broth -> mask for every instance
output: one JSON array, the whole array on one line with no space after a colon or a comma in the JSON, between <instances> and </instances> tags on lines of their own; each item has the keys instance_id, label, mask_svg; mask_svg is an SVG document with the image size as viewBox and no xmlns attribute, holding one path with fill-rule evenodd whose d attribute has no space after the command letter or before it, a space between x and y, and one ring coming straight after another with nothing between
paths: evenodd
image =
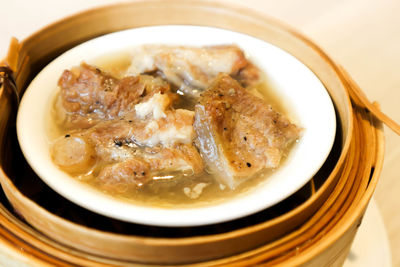
<instances>
[{"instance_id":1,"label":"broth","mask_svg":"<svg viewBox=\"0 0 400 267\"><path fill-rule=\"evenodd\" d=\"M165 173L155 176L152 181L137 188L127 188L122 184L119 190L113 191L111 194L116 198L139 205L160 207L165 208L181 208L197 206L202 206L219 203L248 193L268 178L275 169L268 169L258 173L253 177L248 179L233 190L224 185L220 184L207 170L199 175L187 175L180 173ZM267 77L263 74L261 82L248 89L254 92L259 97L261 97L277 111L287 117L292 121L295 116L290 112L289 103L286 103L277 93L273 85L267 82ZM130 62L130 57L129 52L125 51L110 54L94 60L91 64L96 66L102 70L118 78L122 78L123 74L129 66ZM52 143L59 136L68 135L69 131L61 124L57 122L57 115L54 108L58 95L56 95L49 118L48 135ZM86 174L73 177L96 188L100 188L100 181L94 177L99 172L95 169L90 169ZM174 104L174 108L181 108L194 110L195 101L181 93L181 99ZM282 159L280 165L284 164L287 155L285 154ZM286 150L286 154L291 148L293 144ZM106 194L110 195L110 191L104 191ZM172 90L179 90L172 86Z\"/></svg>"}]
</instances>

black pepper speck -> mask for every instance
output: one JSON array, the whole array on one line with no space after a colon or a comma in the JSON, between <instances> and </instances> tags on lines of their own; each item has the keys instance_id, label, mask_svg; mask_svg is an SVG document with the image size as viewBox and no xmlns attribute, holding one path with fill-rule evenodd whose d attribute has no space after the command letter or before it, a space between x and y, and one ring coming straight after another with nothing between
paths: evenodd
<instances>
[{"instance_id":1,"label":"black pepper speck","mask_svg":"<svg viewBox=\"0 0 400 267\"><path fill-rule=\"evenodd\" d=\"M114 143L115 145L120 147L121 145L122 147L122 141L118 140L114 140Z\"/></svg>"}]
</instances>

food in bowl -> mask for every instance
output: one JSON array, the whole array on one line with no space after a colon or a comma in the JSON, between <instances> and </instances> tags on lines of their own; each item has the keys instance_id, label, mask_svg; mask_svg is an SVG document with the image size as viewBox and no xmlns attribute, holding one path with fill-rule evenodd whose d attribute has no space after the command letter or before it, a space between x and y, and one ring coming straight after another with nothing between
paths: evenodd
<instances>
[{"instance_id":1,"label":"food in bowl","mask_svg":"<svg viewBox=\"0 0 400 267\"><path fill-rule=\"evenodd\" d=\"M327 91L316 75L300 61L285 51L267 42L244 34L212 27L173 25L164 25L131 29L102 36L81 44L67 51L48 64L32 81L25 92L19 106L17 121L17 134L22 151L30 166L47 185L67 199L85 208L103 215L130 222L161 226L195 226L222 222L242 217L267 208L288 197L307 183L323 164L331 149L335 136L336 124L334 107ZM98 67L102 74L129 83L125 76L138 76L139 66L131 67L133 55L141 53L146 45L150 50L148 58L155 58L157 46L175 46L197 47L224 46L235 43L244 53L247 67L238 72L233 67L230 76L250 93L257 96L257 91L267 98L273 109L283 114L293 122L302 127L301 138L290 147L290 152L283 156L278 168L270 168L255 177L234 185L236 189L232 190L224 182L207 175L201 176L205 180L193 182L201 175L191 175L191 171L183 172L179 180L175 174L154 176L152 180L132 190L125 190L126 185L121 185L121 193L113 193L90 184L97 180L90 176L79 174L81 166L77 165L75 174L69 174L54 163L52 152L54 142L58 137L68 139L73 135L73 130L66 130L69 121L64 119L65 125L59 128L51 118L50 110L54 107L59 89L57 85L63 72L81 68L82 61L87 62L87 68ZM179 95L165 111L182 109L192 111L202 92L196 92L195 86L187 80L202 73L195 68L188 72L181 72L177 75L159 76L162 72L149 70L155 66L161 70L159 60L149 62L147 74L139 77L160 81L159 87L166 83L171 89L167 96ZM92 131L114 120L110 119L95 125L96 116L109 116L98 108L90 120L79 121ZM216 75L204 76L202 82L207 88L213 85ZM212 171L203 156L203 174ZM96 164L97 160L89 156L83 165ZM225 138L212 139L219 145L225 144ZM128 145L116 141L116 149L120 143L122 152ZM229 52L230 58L241 58L237 53ZM135 108L124 103L116 101L125 108ZM173 70L164 62L164 71ZM238 181L239 175L233 175L231 181ZM220 153L230 148L222 146L222 150L214 151ZM205 117L212 124L213 115ZM186 62L180 62L181 66L195 61L191 60ZM230 111L222 116L235 116ZM250 84L258 79L266 82ZM70 121L78 123L70 113ZM235 169L231 169L231 174L238 174ZM171 187L174 183L179 190L175 190ZM146 104L141 110L146 114ZM194 146L201 155L198 144ZM230 156L226 152L221 156ZM203 66L200 61L196 66Z\"/></svg>"},{"instance_id":2,"label":"food in bowl","mask_svg":"<svg viewBox=\"0 0 400 267\"><path fill-rule=\"evenodd\" d=\"M134 48L130 66L121 67L115 61L110 72L99 66L94 66L84 63L63 72L58 82L60 91L55 100L52 120L59 133L52 145L51 152L54 163L64 171L114 196L121 196L139 203L166 207L173 205L174 207L197 203L208 204L234 196L234 191L241 192L247 190L268 177L267 172L278 168L291 146L300 136L301 129L273 107L266 91L267 85L260 70L246 58L244 52L235 45L223 45L206 47L147 45Z\"/></svg>"}]
</instances>

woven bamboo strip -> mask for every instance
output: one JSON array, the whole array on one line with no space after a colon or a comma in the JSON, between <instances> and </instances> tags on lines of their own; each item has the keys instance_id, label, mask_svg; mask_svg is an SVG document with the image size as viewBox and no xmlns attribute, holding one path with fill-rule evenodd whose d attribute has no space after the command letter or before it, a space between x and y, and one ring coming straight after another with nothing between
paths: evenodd
<instances>
[{"instance_id":1,"label":"woven bamboo strip","mask_svg":"<svg viewBox=\"0 0 400 267\"><path fill-rule=\"evenodd\" d=\"M334 229L312 248L284 263L290 266L296 266L300 265L309 266L331 266L329 259L333 260L335 258L339 260L339 265L335 261L335 266L341 266L344 260L356 232L361 223L363 215L377 183L383 166L384 144L384 136L382 128L382 124L370 117L372 121L371 126L371 135L368 136L372 139L365 139L363 144L372 144L371 152L370 157L374 159L371 166L363 165L370 171L370 175L364 178L369 180L368 186L364 194L359 203L355 203L350 207L348 211L337 224Z\"/></svg>"},{"instance_id":2,"label":"woven bamboo strip","mask_svg":"<svg viewBox=\"0 0 400 267\"><path fill-rule=\"evenodd\" d=\"M369 176L372 163L373 155L367 150L375 150L375 140L371 139L372 134L372 130L370 125L367 126L365 121L361 118L366 115L364 110L358 110L356 117L357 119L355 129L358 133L355 137L359 139L359 145L357 151L356 150L358 156L355 160L361 164L354 168L355 172L349 174L348 180L349 178L354 177L355 182L344 203L339 212L334 215L328 225L327 225L316 235L314 239L295 251L292 252L292 256L298 254L312 246L317 246L319 240L327 236L330 231L339 225L345 213L349 211L351 206L358 205L360 199L364 196L368 183L368 179L365 178ZM283 259L279 259L279 260L267 263L275 264L275 262L284 262ZM368 146L363 145L368 141L371 141ZM288 259L288 256L284 259Z\"/></svg>"},{"instance_id":3,"label":"woven bamboo strip","mask_svg":"<svg viewBox=\"0 0 400 267\"><path fill-rule=\"evenodd\" d=\"M256 14L222 5L195 1L160 1L156 0L119 5L92 10L56 23L31 36L20 44L13 40L7 62L16 67L17 86L23 91L34 74L47 62L64 50L78 43L98 35L127 28L148 25L179 23L216 26L241 31L271 42L299 57L322 81L335 101L343 128L342 153L335 167L323 186L308 200L296 209L273 220L221 235L176 239L172 238L162 239L120 235L105 233L73 224L49 213L22 195L1 169L0 175L2 185L13 205L24 211L26 219L44 231L52 227L59 227L57 231L45 232L46 236L22 222L4 207L0 207L0 221L3 227L0 235L13 246L37 258L38 262L61 266L79 265L88 266L124 266L136 263L155 262L166 264L203 261L200 265L235 265L293 263L293 265L310 264L335 263L340 262L345 256L357 229L357 221L361 218L376 183L383 157L383 135L372 118L361 115L364 110L356 109L354 117L346 94L352 85L350 78L341 72L334 62L309 40L286 26ZM113 259L106 255L112 255L106 245L115 246L122 252L129 245L130 251L139 254L129 258L124 254L115 254ZM7 123L12 110L9 105L2 105L6 112L1 114L0 123ZM266 235L278 231L286 235L274 241ZM208 248L222 254L200 255L201 249ZM102 251L92 244L101 239L105 244L96 243L107 249ZM290 229L290 224L304 222L297 230ZM372 165L376 168L370 182L369 175ZM160 251L170 254L160 261ZM229 251L230 247L240 247L248 251L233 250ZM168 18L162 15L166 10L170 11ZM139 255L144 251L150 254L153 249L153 254ZM224 257L210 261L210 257ZM149 12L160 16L148 16ZM204 22L205 15L211 19ZM4 131L0 137L4 142ZM103 25L98 21L107 21Z\"/></svg>"},{"instance_id":4,"label":"woven bamboo strip","mask_svg":"<svg viewBox=\"0 0 400 267\"><path fill-rule=\"evenodd\" d=\"M349 86L349 92L354 102L358 105L366 108L373 114L381 121L384 123L397 134L400 135L400 125L393 120L385 114L377 107L372 103L369 101L367 97L358 85L351 77L343 67L341 67L341 71L345 74L346 80Z\"/></svg>"},{"instance_id":5,"label":"woven bamboo strip","mask_svg":"<svg viewBox=\"0 0 400 267\"><path fill-rule=\"evenodd\" d=\"M266 243L268 234L287 231L288 227L294 223L303 220L311 215L311 211L315 210L324 201L339 177L338 172L345 157L346 156L342 155L336 167L321 190L320 190L303 205L292 212L274 220L251 227L233 232L223 236L209 237L201 239L176 240L167 240L164 242L165 246L183 246L192 245L196 242L206 244L211 244L208 242L215 242L214 245L221 240L225 242L219 246L221 254L226 247L225 243L231 239L239 240L240 236L256 244L259 239L258 244ZM80 17L75 20L60 22L54 27L49 27L45 29L39 34L33 36L22 43L22 50L26 52L21 54L30 56L22 56L21 59L24 63L30 58L30 63L19 64L25 68L38 64L35 60L40 61L38 55L45 57L49 57L44 49L40 42L52 40L57 44L51 47L66 46L65 38L61 39L64 43L62 45L58 44L61 40L57 36L61 35L66 36L64 32L60 33L61 29L66 29L67 33L71 27L75 28L76 25L82 21ZM58 231L58 240L62 242L68 241L69 236L62 235L74 227L66 222L65 229ZM89 247L71 240L67 245L78 245L81 249L85 248L90 252L95 252L96 248ZM30 214L25 214L31 223L37 222L40 229L46 229L46 225L43 225L43 220L39 220L34 221ZM98 13L89 12L90 16L100 19L102 14L107 12L103 10ZM19 192L13 187L9 196L10 198L14 197ZM161 240L156 240L146 239L146 242L152 242L159 245ZM343 150L345 151L350 138L346 138ZM112 241L118 240L119 237L115 235L108 236L113 239ZM131 238L133 242L143 243L142 241ZM31 212L33 207L24 207ZM239 245L248 244L245 242L238 242ZM90 241L87 243L94 243L89 240L90 236L84 239ZM351 125L343 125L351 130ZM87 32L92 29L88 25ZM76 35L74 39L70 41L75 43ZM59 220L53 218L57 224ZM98 236L98 233L93 233L94 236ZM28 72L23 69L21 73ZM50 50L49 54L55 53ZM123 255L118 255L118 257L123 257ZM53 238L57 238L57 236L52 236ZM12 187L12 184L7 185ZM41 215L45 214L42 211Z\"/></svg>"}]
</instances>

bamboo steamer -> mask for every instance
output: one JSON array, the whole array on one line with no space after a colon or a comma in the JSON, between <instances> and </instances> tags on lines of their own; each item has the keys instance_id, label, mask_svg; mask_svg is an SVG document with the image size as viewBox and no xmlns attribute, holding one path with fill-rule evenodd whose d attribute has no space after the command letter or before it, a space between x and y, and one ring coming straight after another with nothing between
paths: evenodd
<instances>
[{"instance_id":1,"label":"bamboo steamer","mask_svg":"<svg viewBox=\"0 0 400 267\"><path fill-rule=\"evenodd\" d=\"M173 265L180 264L213 266L224 265L240 266L262 264L294 266L298 265L313 266L340 266L344 261L378 179L382 167L384 140L381 124L367 109L361 107L362 102L357 98L353 107L348 94L355 98L354 93L360 90L349 76L312 42L290 28L272 19L247 11L203 1L171 1L151 0L98 8L64 19L41 30L20 43L12 39L9 52L3 64L13 71L17 90L15 90L10 74L4 71L3 85L0 92L0 115L0 180L5 194L11 206L3 196L0 208L0 241L13 250L17 250L38 265L125 266L139 264ZM31 181L39 181L33 176L21 176L17 165L21 156L15 141L14 123L16 111L15 96L22 94L32 78L50 61L64 51L82 42L107 33L135 27L168 24L183 24L213 26L245 33L269 42L291 53L311 69L322 81L334 102L340 127L337 134L333 151L320 172L302 189L293 196L295 200L307 192L297 206L286 208L284 203L255 215L241 220L199 228L159 228L123 223L96 215L69 204L65 207L79 210L79 220L73 220L64 213L54 212L47 204L34 199L29 193ZM123 231L113 231L98 225L80 222L87 217L117 225ZM268 215L277 211L276 215Z\"/></svg>"}]
</instances>

